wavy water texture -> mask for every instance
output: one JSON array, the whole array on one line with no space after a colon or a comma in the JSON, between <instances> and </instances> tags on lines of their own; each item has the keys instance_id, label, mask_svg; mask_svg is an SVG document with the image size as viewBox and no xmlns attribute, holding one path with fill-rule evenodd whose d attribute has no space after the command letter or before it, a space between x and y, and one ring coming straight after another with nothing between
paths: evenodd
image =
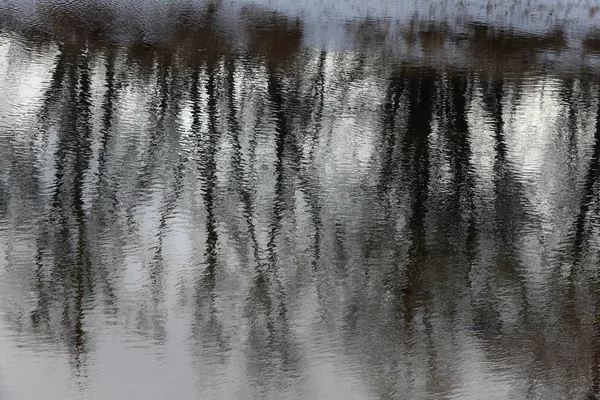
<instances>
[{"instance_id":1,"label":"wavy water texture","mask_svg":"<svg viewBox=\"0 0 600 400\"><path fill-rule=\"evenodd\" d=\"M600 82L593 63L597 49L593 23L559 24L542 29L524 22L479 18L476 11L444 11L426 23L414 16L426 6L404 4L410 17L391 19L388 5L377 9L336 11L342 2L322 6L341 19L344 42L318 32L313 8L307 3L270 3L275 11L247 3L1 3L0 70L0 398L99 399L239 399L598 398L600 394L600 295L599 276ZM532 10L558 20L568 11L578 22L596 18L592 8L560 5ZM461 19L460 25L442 22L443 17Z\"/></svg>"}]
</instances>

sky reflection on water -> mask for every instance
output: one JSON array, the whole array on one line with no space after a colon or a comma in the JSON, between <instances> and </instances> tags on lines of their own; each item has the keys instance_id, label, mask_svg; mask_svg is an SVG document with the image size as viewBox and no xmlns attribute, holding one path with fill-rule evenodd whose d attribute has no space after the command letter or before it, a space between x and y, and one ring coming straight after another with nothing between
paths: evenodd
<instances>
[{"instance_id":1,"label":"sky reflection on water","mask_svg":"<svg viewBox=\"0 0 600 400\"><path fill-rule=\"evenodd\" d=\"M326 34L318 42L311 22L278 5L273 11L244 3L192 5L84 5L46 3L28 20L19 7L6 2L0 8L0 354L0 399L165 399L241 399L596 398L600 393L600 288L598 284L600 143L600 94L594 26L595 10L576 9L588 19L577 28L565 23L542 31L524 22L518 30L513 25L474 20L456 24L410 19L406 22L356 15L342 24L346 42L335 47Z\"/></svg>"}]
</instances>

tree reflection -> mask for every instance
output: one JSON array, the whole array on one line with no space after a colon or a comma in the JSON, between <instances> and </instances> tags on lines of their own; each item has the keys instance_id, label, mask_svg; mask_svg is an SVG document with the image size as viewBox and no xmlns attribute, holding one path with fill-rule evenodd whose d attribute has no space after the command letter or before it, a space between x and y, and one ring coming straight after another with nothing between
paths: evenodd
<instances>
[{"instance_id":1,"label":"tree reflection","mask_svg":"<svg viewBox=\"0 0 600 400\"><path fill-rule=\"evenodd\" d=\"M403 177L407 178L411 201L411 214L408 221L408 236L410 243L408 251L408 263L406 267L406 285L402 291L402 301L404 309L406 323L410 324L414 317L414 309L422 293L422 270L427 259L426 232L425 222L427 211L430 177L429 138L433 113L433 104L432 100L434 92L435 76L430 76L426 71L423 78L413 80L409 83L408 92L408 110L406 134L402 143L402 148L405 155L402 160Z\"/></svg>"},{"instance_id":2,"label":"tree reflection","mask_svg":"<svg viewBox=\"0 0 600 400\"><path fill-rule=\"evenodd\" d=\"M597 397L600 384L600 331L597 280L597 197L600 162L600 110L580 77L542 75L536 78L560 89L544 91L521 76L498 73L498 69L467 70L416 65L372 49L389 40L388 30L371 20L350 28L359 43L356 53L305 48L302 22L252 8L243 10L245 42L237 45L223 25L223 5L216 2L197 9L170 10L164 36L157 39L141 33L129 42L116 41L104 22L80 32L69 27L87 21L84 12L50 19L55 29L45 40L59 50L37 102L33 132L7 140L8 172L0 178L0 218L17 245L26 230L35 245L25 261L10 254L11 269L2 273L29 303L13 313L29 315L26 323L7 312L9 329L31 331L36 340L58 342L68 350L77 377L83 382L95 342L105 344L91 326L114 324L112 333L128 335L158 349L183 331L189 356L201 371L229 371L230 364L243 365L238 392L250 390L251 396L266 397L278 391L301 397L323 359L313 356L321 351L357 374L351 378L383 397L460 396L470 380L457 355L469 354L486 379L507 379L499 370L512 368L533 396L544 392L535 381L559 386L567 394L572 376L586 376L586 393ZM533 73L525 59L566 46L562 32L533 37L474 25L465 39L474 58ZM532 115L547 112L529 99L535 93L565 114L559 125L549 121L542 145L516 131ZM414 24L406 39L432 55L453 40L450 27ZM552 153L553 174L545 181L525 169L524 157ZM554 230L568 218L571 236L557 246L541 233L542 211ZM26 211L17 204L24 197L36 205L36 229L18 226ZM535 190L553 185L573 189L547 200ZM193 301L173 306L175 286ZM574 338L570 348L553 350L567 335ZM33 168L32 177L19 185L18 172ZM566 131L566 147L549 145ZM519 151L520 140L530 140L528 148Z\"/></svg>"},{"instance_id":3,"label":"tree reflection","mask_svg":"<svg viewBox=\"0 0 600 400\"><path fill-rule=\"evenodd\" d=\"M45 330L53 329L50 325L51 308L61 309L60 332L72 355L77 374L80 378L85 376L85 358L88 351L88 336L84 324L85 313L91 298L94 296L94 281L88 234L88 220L84 206L84 183L91 156L91 73L89 63L89 55L85 49L74 46L66 46L61 50L65 53L58 60L68 60L68 70L63 74L54 73L51 91L40 111L46 115L52 112L62 111L56 154L56 170L52 200L52 206L42 231L42 236L38 240L39 249L36 257L37 271L38 305L31 315L32 325L40 327L45 326ZM61 111L59 98L54 96L53 90L60 86L65 86L67 101ZM45 276L49 276L49 282L44 282ZM60 83L62 76L65 81Z\"/></svg>"}]
</instances>

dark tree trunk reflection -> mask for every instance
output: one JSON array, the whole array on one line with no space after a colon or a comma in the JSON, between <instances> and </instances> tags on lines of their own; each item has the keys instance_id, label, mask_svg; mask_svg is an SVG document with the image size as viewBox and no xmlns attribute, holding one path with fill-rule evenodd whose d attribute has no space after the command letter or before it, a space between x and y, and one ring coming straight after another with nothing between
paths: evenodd
<instances>
[{"instance_id":1,"label":"dark tree trunk reflection","mask_svg":"<svg viewBox=\"0 0 600 400\"><path fill-rule=\"evenodd\" d=\"M562 34L531 37L475 26L463 37L481 69L427 68L371 46L389 33L372 20L362 24L359 52L312 48L301 21L244 7L243 43L237 44L225 24L228 4L213 2L197 8L169 10L165 18L178 20L158 38L142 31L129 42L112 38L101 26L78 33L68 25L85 18L82 12L53 20L52 50L10 42L22 52L40 52L50 68L31 81L20 71L0 72L2 82L33 86L31 99L2 103L0 152L0 340L17 344L15 355L28 346L52 360L66 359L67 369L86 396L95 379L107 379L106 356L131 357L140 375L155 391L163 383L156 370L193 384L201 398L321 398L356 391L358 397L476 397L475 389L486 386L514 397L597 398L600 390L600 312L598 283L598 182L600 171L600 111L592 78L583 75L542 73L518 61L511 74L485 69L481 56L506 64L487 45L516 57L537 55L564 46ZM453 43L450 28L417 25L410 25L411 47L426 53Z\"/></svg>"}]
</instances>

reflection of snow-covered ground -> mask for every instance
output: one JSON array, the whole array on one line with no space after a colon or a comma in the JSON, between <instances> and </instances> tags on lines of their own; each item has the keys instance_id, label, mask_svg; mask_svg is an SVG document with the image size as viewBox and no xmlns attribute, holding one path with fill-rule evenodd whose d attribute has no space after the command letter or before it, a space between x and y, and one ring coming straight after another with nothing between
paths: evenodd
<instances>
[{"instance_id":1,"label":"reflection of snow-covered ground","mask_svg":"<svg viewBox=\"0 0 600 400\"><path fill-rule=\"evenodd\" d=\"M340 27L348 21L359 20L367 18L388 20L405 24L414 19L432 23L446 22L452 26L458 26L466 22L479 22L530 33L540 33L560 27L571 33L576 34L598 28L600 11L595 3L584 0L511 0L507 1L475 0L470 1L456 0L411 0L405 1L389 0L365 1L353 0L233 0L214 3L227 9L238 10L245 7L259 7L280 12L289 16L301 18L319 38L330 36L340 39L343 31ZM199 1L189 0L164 1L160 0L140 0L133 2L122 0L105 0L100 4L112 7L141 21L155 22L151 17L156 17L174 6L196 7L203 4ZM54 4L65 5L65 2L58 0L47 1L31 0L1 0L0 7L29 12L33 11L41 4L50 7ZM78 7L73 2L70 7Z\"/></svg>"},{"instance_id":2,"label":"reflection of snow-covered ground","mask_svg":"<svg viewBox=\"0 0 600 400\"><path fill-rule=\"evenodd\" d=\"M472 1L452 0L448 1L414 0L405 1L389 0L368 1L344 0L308 0L300 1L278 0L242 0L232 3L237 6L252 5L259 5L265 8L280 11L287 15L300 18L306 25L306 40L312 44L326 43L334 46L347 45L347 37L346 25L368 19L387 21L392 29L399 25L406 27L415 22L423 26L445 24L455 33L460 33L468 28L467 24L476 23L490 24L495 27L530 34L543 34L556 29L564 30L573 39L573 44L579 44L578 39L600 27L600 12L592 3L585 1L538 0L534 1L521 0L501 1L476 0Z\"/></svg>"},{"instance_id":3,"label":"reflection of snow-covered ground","mask_svg":"<svg viewBox=\"0 0 600 400\"><path fill-rule=\"evenodd\" d=\"M495 27L530 34L542 34L558 29L565 31L570 37L579 38L599 28L600 18L600 8L592 2L581 0L562 1L558 0L518 0L502 1L480 0L467 1L459 0L411 0L407 1L381 0L367 2L356 0L233 0L213 3L228 14L231 21L235 20L234 15L249 7L265 11L277 11L290 18L299 18L305 25L305 38L310 43L316 44L320 43L343 44L347 42L346 25L367 19L386 21L393 27L398 25L407 26L413 23L424 25L435 25L444 24L452 31L460 33L470 23L490 24ZM159 31L169 23L168 16L170 9L181 7L193 9L204 6L208 3L191 0L160 1L154 0L141 0L133 2L122 0L105 0L98 5L116 9L117 16L129 21L149 32L155 30ZM86 1L78 3L58 1L20 0L0 0L0 9L8 10L27 21L33 21L36 11L42 7L47 11L52 9L54 4L75 9L82 6Z\"/></svg>"},{"instance_id":4,"label":"reflection of snow-covered ground","mask_svg":"<svg viewBox=\"0 0 600 400\"><path fill-rule=\"evenodd\" d=\"M71 13L92 19L76 29L82 34L90 23L105 25L109 38L126 43L139 40L150 43L168 41L175 25L181 22L182 16L206 13L207 9L216 10L214 30L232 42L234 48L243 50L248 38L247 23L254 18L269 18L274 11L279 17L299 21L302 27L302 43L310 48L335 50L356 48L357 44L375 52L383 51L415 64L424 64L436 67L450 66L461 68L495 68L500 71L527 68L534 64L564 70L597 69L600 65L600 8L585 1L469 1L404 1L382 0L377 2L337 1L240 0L210 3L191 1L146 1L128 2L121 0L101 2L50 2L2 0L0 4L0 15L7 25L7 31L16 26L20 29L39 28L43 31L53 31L52 26L62 14ZM480 37L473 43L473 29L475 25L488 27L487 37ZM179 45L176 40L165 44L169 47ZM93 13L87 11L91 6Z\"/></svg>"}]
</instances>

